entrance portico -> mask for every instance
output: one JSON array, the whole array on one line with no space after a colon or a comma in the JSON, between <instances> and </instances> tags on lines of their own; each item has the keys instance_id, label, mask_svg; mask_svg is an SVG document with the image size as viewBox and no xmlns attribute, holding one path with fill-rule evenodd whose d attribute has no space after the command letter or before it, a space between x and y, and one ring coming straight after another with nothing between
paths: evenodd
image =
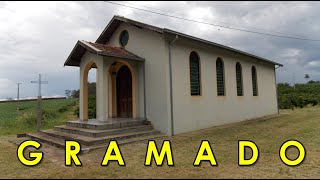
<instances>
[{"instance_id":1,"label":"entrance portico","mask_svg":"<svg viewBox=\"0 0 320 180\"><path fill-rule=\"evenodd\" d=\"M144 70L144 59L137 56L129 52L122 48L82 41L79 40L65 64L66 65L80 66L80 105L79 103L80 109L79 116L81 121L88 121L88 73L91 68L96 68L96 119L99 121L116 121L121 118L138 119L142 118L145 119L145 93Z\"/></svg>"}]
</instances>

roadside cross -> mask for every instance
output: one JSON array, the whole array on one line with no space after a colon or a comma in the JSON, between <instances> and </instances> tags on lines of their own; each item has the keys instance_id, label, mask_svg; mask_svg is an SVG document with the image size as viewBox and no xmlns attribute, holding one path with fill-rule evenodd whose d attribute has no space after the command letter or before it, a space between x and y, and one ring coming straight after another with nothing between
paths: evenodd
<instances>
[{"instance_id":1,"label":"roadside cross","mask_svg":"<svg viewBox=\"0 0 320 180\"><path fill-rule=\"evenodd\" d=\"M37 131L39 132L41 128L42 112L42 105L41 100L42 102L41 91L41 84L48 84L48 81L41 81L41 74L39 74L39 80L37 81L31 81L31 83L37 83L38 85L38 109L37 124Z\"/></svg>"}]
</instances>

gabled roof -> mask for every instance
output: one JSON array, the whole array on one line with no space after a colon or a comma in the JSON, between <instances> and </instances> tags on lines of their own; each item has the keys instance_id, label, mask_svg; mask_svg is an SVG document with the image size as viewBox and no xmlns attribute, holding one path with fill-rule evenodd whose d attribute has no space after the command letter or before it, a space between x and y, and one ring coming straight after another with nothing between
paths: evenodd
<instances>
[{"instance_id":1,"label":"gabled roof","mask_svg":"<svg viewBox=\"0 0 320 180\"><path fill-rule=\"evenodd\" d=\"M144 58L142 58L120 47L115 47L107 45L96 43L89 42L85 41L78 41L69 56L64 64L64 66L79 66L81 58L87 50L98 55L104 56L121 58L126 59L141 61L144 61Z\"/></svg>"},{"instance_id":2,"label":"gabled roof","mask_svg":"<svg viewBox=\"0 0 320 180\"><path fill-rule=\"evenodd\" d=\"M185 34L168 29L164 28L161 28L147 24L136 21L126 18L118 16L114 16L112 19L103 31L96 41L96 43L104 44L108 42L113 33L121 23L128 23L135 26L142 28L148 29L162 34L171 34L180 36L185 38L203 43L217 47L224 49L244 55L269 63L276 65L283 66L282 64L261 57L245 52L226 46L216 43L202 39Z\"/></svg>"},{"instance_id":3,"label":"gabled roof","mask_svg":"<svg viewBox=\"0 0 320 180\"><path fill-rule=\"evenodd\" d=\"M113 33L118 27L121 23L125 22L138 27L146 28L150 30L158 32L162 34L163 33L163 29L155 26L150 25L136 21L122 17L118 16L114 16L103 31L100 35L96 41L96 43L104 44L108 42Z\"/></svg>"}]
</instances>

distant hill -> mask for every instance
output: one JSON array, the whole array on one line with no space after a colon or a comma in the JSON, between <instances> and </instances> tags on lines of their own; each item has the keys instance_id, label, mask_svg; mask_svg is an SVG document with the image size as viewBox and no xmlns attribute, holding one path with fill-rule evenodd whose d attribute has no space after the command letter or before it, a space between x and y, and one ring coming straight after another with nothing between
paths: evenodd
<instances>
[{"instance_id":1,"label":"distant hill","mask_svg":"<svg viewBox=\"0 0 320 180\"><path fill-rule=\"evenodd\" d=\"M66 97L64 96L44 96L43 95L42 100L57 99L66 99ZM22 98L18 100L21 102L28 101L32 101L37 100L37 97L30 97L26 98ZM0 103L13 102L17 100L18 99L0 99Z\"/></svg>"}]
</instances>

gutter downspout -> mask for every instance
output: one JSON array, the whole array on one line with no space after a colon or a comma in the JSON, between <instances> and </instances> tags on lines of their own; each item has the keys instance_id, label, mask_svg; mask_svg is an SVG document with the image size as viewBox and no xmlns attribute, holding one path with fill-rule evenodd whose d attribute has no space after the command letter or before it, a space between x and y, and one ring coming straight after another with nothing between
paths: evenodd
<instances>
[{"instance_id":1,"label":"gutter downspout","mask_svg":"<svg viewBox=\"0 0 320 180\"><path fill-rule=\"evenodd\" d=\"M144 119L146 120L147 119L146 114L146 87L145 72L145 62L146 64L145 60L143 63L143 86L144 92L143 90L144 94L143 93L144 97Z\"/></svg>"},{"instance_id":2,"label":"gutter downspout","mask_svg":"<svg viewBox=\"0 0 320 180\"><path fill-rule=\"evenodd\" d=\"M279 65L278 67L275 67L274 71L275 83L276 93L277 101L277 105L278 115L279 113L279 99L278 92L278 88L276 80L276 69L280 68L281 67L283 66Z\"/></svg>"},{"instance_id":3,"label":"gutter downspout","mask_svg":"<svg viewBox=\"0 0 320 180\"><path fill-rule=\"evenodd\" d=\"M170 136L172 136L174 135L174 130L173 113L173 98L172 81L172 62L171 47L178 38L178 35L176 35L174 39L170 42L169 43L169 71L170 87L170 107L171 119L170 117L171 124L170 129L171 127Z\"/></svg>"}]
</instances>

